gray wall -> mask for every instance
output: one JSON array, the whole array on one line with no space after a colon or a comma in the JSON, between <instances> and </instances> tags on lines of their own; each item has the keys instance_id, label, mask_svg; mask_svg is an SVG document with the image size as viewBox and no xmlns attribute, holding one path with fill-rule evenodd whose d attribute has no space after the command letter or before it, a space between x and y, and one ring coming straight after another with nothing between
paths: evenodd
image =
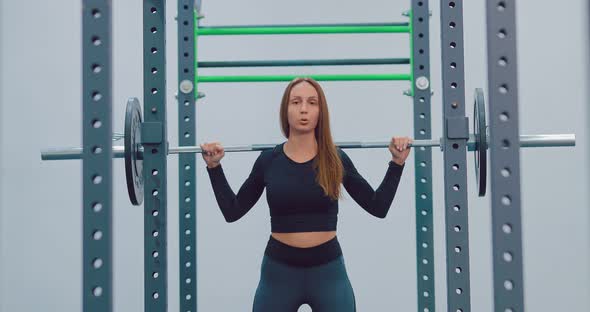
<instances>
[{"instance_id":1,"label":"gray wall","mask_svg":"<svg viewBox=\"0 0 590 312\"><path fill-rule=\"evenodd\" d=\"M4 257L3 253L3 239L4 235L3 228L3 207L1 199L3 198L3 170L4 166L3 161L3 153L0 153L0 276L4 276L4 268L3 261ZM3 29L5 29L4 18L0 18L0 72L2 72L4 68L3 65L4 44L3 43ZM3 90L4 81L3 79L4 75L0 74L0 121L4 119L3 118L3 99L4 95ZM2 310L2 302L4 302L3 297L2 285L0 285L0 310ZM2 133L2 128L0 128L0 150L3 146ZM3 17L3 3L4 2L0 1L0 17ZM3 123L0 122L0 127L1 127Z\"/></svg>"},{"instance_id":2,"label":"gray wall","mask_svg":"<svg viewBox=\"0 0 590 312\"><path fill-rule=\"evenodd\" d=\"M54 146L76 146L81 144L80 1L1 1L1 52L0 161L0 311L79 311L81 306L81 161L40 162L39 150ZM589 263L588 133L587 92L586 56L588 43L585 3L581 0L571 0L559 15L553 2L518 1L518 43L521 133L577 133L578 145L572 149L525 150L521 152L525 296L527 311L588 311ZM363 212L348 195L341 203L339 235L360 311L415 311L416 303L414 204L414 168L408 165L391 211L385 220L376 219ZM217 207L201 158L198 162L198 294L200 311L248 311L258 279L260 261L270 228L265 196L240 222L226 225ZM285 83L252 83L248 84L210 84L199 87L208 96L198 103L198 142L220 140L224 145L281 142L277 108ZM378 57L404 57L409 54L406 35L299 35L280 38L260 37L201 38L199 54L200 60ZM412 101L401 93L409 84L401 82L324 82L336 140L386 140L393 135L412 135ZM361 6L358 1L287 1L256 0L256 6L241 0L204 1L205 24L318 23L388 21L404 21L400 13L408 8L409 1L366 0ZM139 311L143 309L143 208L129 205L125 187L123 162L117 159L114 164L114 302L116 311ZM131 96L142 98L141 1L114 1L114 130L122 131L124 103ZM470 195L470 226L472 311L492 311L490 210L489 199ZM484 0L465 2L466 84L467 104L471 105L472 89L486 86ZM436 304L439 312L446 309L442 156L435 148L434 163ZM169 157L169 311L178 311L177 166L177 157ZM168 126L171 145L176 145L176 46L175 1L168 1ZM431 1L433 116L433 137L441 136L439 6ZM349 150L356 167L376 187L387 165L387 150ZM256 153L227 154L223 162L230 183L236 191L250 171ZM280 73L408 72L407 66L367 68L320 68L280 69ZM249 73L270 73L270 69L208 70L200 74ZM475 188L474 174L469 174L470 190ZM374 246L390 246L381 251Z\"/></svg>"}]
</instances>

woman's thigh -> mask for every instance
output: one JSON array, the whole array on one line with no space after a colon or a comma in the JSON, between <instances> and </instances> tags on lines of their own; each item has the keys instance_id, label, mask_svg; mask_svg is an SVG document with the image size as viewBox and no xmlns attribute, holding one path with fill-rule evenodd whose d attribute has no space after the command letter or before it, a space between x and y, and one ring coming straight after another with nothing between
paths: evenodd
<instances>
[{"instance_id":1,"label":"woman's thigh","mask_svg":"<svg viewBox=\"0 0 590 312\"><path fill-rule=\"evenodd\" d=\"M304 289L302 269L286 265L264 255L262 262L259 283L254 297L253 306L253 312L297 312L298 308L304 303Z\"/></svg>"},{"instance_id":2,"label":"woman's thigh","mask_svg":"<svg viewBox=\"0 0 590 312\"><path fill-rule=\"evenodd\" d=\"M305 280L306 286L306 293L308 297L308 302L311 307L313 312L352 312L356 311L354 293L353 289L347 274L343 256L340 257L326 264L311 268L307 271Z\"/></svg>"}]
</instances>

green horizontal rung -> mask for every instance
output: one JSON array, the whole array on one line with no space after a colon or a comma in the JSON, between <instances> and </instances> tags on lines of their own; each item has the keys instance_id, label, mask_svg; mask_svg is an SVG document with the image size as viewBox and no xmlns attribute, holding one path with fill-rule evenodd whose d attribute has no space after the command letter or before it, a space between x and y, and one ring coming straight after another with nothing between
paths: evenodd
<instances>
[{"instance_id":1,"label":"green horizontal rung","mask_svg":"<svg viewBox=\"0 0 590 312\"><path fill-rule=\"evenodd\" d=\"M218 35L266 35L289 34L323 34L368 33L410 33L410 26L284 26L282 27L201 27L195 29L195 36Z\"/></svg>"},{"instance_id":2,"label":"green horizontal rung","mask_svg":"<svg viewBox=\"0 0 590 312\"><path fill-rule=\"evenodd\" d=\"M310 60L312 59L304 60L263 60L241 61L198 61L198 68L216 68L239 67L275 67L298 66L330 66L353 65L387 65L410 64L410 58L381 58L379 59L332 59Z\"/></svg>"},{"instance_id":3,"label":"green horizontal rung","mask_svg":"<svg viewBox=\"0 0 590 312\"><path fill-rule=\"evenodd\" d=\"M200 26L200 28L258 28L265 28L288 27L294 27L298 26L303 27L334 27L351 26L355 27L378 26L409 26L409 22L372 22L370 23L333 23L311 24L262 24L232 25L226 25L204 26Z\"/></svg>"},{"instance_id":4,"label":"green horizontal rung","mask_svg":"<svg viewBox=\"0 0 590 312\"><path fill-rule=\"evenodd\" d=\"M269 82L290 81L298 77L310 77L318 81L377 81L381 80L396 81L411 81L411 74L322 74L319 75L277 75L237 76L200 76L194 77L197 83L231 82Z\"/></svg>"}]
</instances>

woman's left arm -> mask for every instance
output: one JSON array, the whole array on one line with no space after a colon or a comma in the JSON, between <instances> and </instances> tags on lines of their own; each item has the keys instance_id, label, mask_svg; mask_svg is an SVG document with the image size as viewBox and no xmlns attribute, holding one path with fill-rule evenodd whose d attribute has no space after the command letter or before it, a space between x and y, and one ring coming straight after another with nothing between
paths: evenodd
<instances>
[{"instance_id":1,"label":"woman's left arm","mask_svg":"<svg viewBox=\"0 0 590 312\"><path fill-rule=\"evenodd\" d=\"M405 160L409 153L409 149L406 143L412 142L410 139L396 138L391 139L390 149L393 159L389 161L387 170L378 188L375 191L362 175L358 172L350 158L343 150L339 149L344 169L343 184L347 191L355 201L358 204L366 211L372 215L379 218L385 218L390 208L396 193L405 165Z\"/></svg>"}]
</instances>

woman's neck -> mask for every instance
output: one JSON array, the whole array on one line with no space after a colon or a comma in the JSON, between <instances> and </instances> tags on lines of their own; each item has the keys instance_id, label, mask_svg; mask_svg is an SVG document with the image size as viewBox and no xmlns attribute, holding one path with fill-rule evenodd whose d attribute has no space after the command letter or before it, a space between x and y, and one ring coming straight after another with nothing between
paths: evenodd
<instances>
[{"instance_id":1,"label":"woman's neck","mask_svg":"<svg viewBox=\"0 0 590 312\"><path fill-rule=\"evenodd\" d=\"M317 154L318 146L317 141L313 132L309 133L303 134L300 135L292 134L291 133L285 145L288 145L287 149L292 153L303 156L309 156Z\"/></svg>"}]
</instances>

